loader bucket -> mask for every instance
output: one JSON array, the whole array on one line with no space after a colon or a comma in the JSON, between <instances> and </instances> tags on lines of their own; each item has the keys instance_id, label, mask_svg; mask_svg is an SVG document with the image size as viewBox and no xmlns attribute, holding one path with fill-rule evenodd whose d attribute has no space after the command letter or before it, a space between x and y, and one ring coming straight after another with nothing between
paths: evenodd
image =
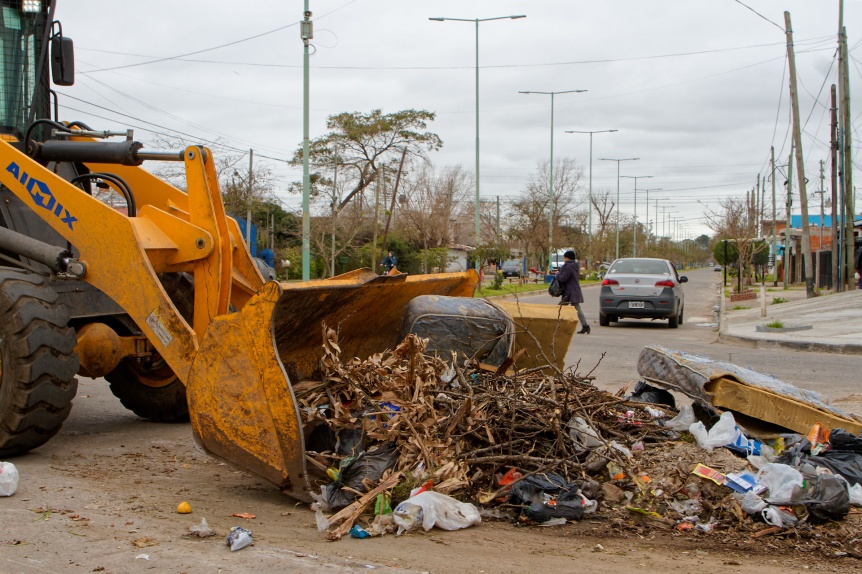
<instances>
[{"instance_id":1,"label":"loader bucket","mask_svg":"<svg viewBox=\"0 0 862 574\"><path fill-rule=\"evenodd\" d=\"M274 483L287 494L302 501L311 501L312 481L307 473L302 420L291 384L320 375L319 361L323 354L323 324L339 331L339 344L345 357L366 357L396 345L405 309L414 296L430 294L472 297L477 281L476 272L414 276L378 276L369 270L361 270L330 279L299 283L268 283L237 312L217 317L210 324L201 341L188 377L187 392L195 442L210 454L254 473Z\"/></svg>"}]
</instances>

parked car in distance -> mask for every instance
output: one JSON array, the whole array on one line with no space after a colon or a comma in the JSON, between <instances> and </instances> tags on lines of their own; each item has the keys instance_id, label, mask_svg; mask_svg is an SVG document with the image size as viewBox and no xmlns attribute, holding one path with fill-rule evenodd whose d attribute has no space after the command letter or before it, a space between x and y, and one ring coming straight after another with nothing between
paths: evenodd
<instances>
[{"instance_id":1,"label":"parked car in distance","mask_svg":"<svg viewBox=\"0 0 862 574\"><path fill-rule=\"evenodd\" d=\"M635 318L668 319L669 328L676 328L683 322L684 312L684 293L681 284L687 282L687 277L679 276L673 264L668 260L648 258L626 258L616 260L605 275L600 292L600 313L599 322L602 327L623 318Z\"/></svg>"},{"instance_id":2,"label":"parked car in distance","mask_svg":"<svg viewBox=\"0 0 862 574\"><path fill-rule=\"evenodd\" d=\"M522 260L518 259L513 260L507 260L503 262L500 268L504 277L520 277L522 272Z\"/></svg>"},{"instance_id":3,"label":"parked car in distance","mask_svg":"<svg viewBox=\"0 0 862 574\"><path fill-rule=\"evenodd\" d=\"M259 258L253 258L265 281L277 281L276 273L274 268L270 267L265 261Z\"/></svg>"},{"instance_id":4,"label":"parked car in distance","mask_svg":"<svg viewBox=\"0 0 862 574\"><path fill-rule=\"evenodd\" d=\"M718 265L715 265L713 269L716 272L721 272L722 270L722 266Z\"/></svg>"}]
</instances>

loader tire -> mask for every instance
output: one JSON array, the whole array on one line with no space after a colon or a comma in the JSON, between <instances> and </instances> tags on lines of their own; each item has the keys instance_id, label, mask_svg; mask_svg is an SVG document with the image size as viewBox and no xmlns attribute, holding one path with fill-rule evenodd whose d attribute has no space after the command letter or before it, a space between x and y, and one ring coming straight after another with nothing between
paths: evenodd
<instances>
[{"instance_id":1,"label":"loader tire","mask_svg":"<svg viewBox=\"0 0 862 574\"><path fill-rule=\"evenodd\" d=\"M173 423L189 421L189 415L185 387L162 358L157 356L146 362L140 362L133 360L125 360L113 371L104 377L110 384L110 389L126 408L142 418L155 422ZM191 324L193 320L194 298L194 286L192 277L185 273L166 273L159 276L162 285L183 318Z\"/></svg>"},{"instance_id":2,"label":"loader tire","mask_svg":"<svg viewBox=\"0 0 862 574\"><path fill-rule=\"evenodd\" d=\"M42 445L57 433L70 412L77 387L78 356L74 351L76 340L74 329L68 326L69 314L64 305L57 303L57 293L46 284L43 277L30 272L8 268L0 268L0 458L19 455Z\"/></svg>"},{"instance_id":3,"label":"loader tire","mask_svg":"<svg viewBox=\"0 0 862 574\"><path fill-rule=\"evenodd\" d=\"M154 363L138 365L134 360L125 360L104 378L110 383L110 390L119 399L123 406L138 416L154 422L174 423L190 421L185 386L160 358Z\"/></svg>"}]
</instances>

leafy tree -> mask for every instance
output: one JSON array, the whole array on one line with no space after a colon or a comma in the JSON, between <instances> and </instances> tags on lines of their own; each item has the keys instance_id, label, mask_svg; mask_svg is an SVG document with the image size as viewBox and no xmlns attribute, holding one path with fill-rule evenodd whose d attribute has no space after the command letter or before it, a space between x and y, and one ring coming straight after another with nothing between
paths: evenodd
<instances>
[{"instance_id":1,"label":"leafy tree","mask_svg":"<svg viewBox=\"0 0 862 574\"><path fill-rule=\"evenodd\" d=\"M323 186L329 185L327 178L337 164L339 168L339 178L343 178L346 183L344 196L337 205L336 211L341 211L358 195L365 191L371 183L378 179L382 162L397 160L405 148L409 157L422 157L425 151L439 150L443 141L435 134L426 130L428 123L434 120L436 114L423 110L407 110L386 114L378 109L369 113L346 112L330 116L327 121L328 133L310 142L310 163L316 168L312 180L312 194L319 194ZM291 162L295 165L302 165L303 151L301 147L295 153ZM302 189L300 184L292 184L291 191Z\"/></svg>"},{"instance_id":2,"label":"leafy tree","mask_svg":"<svg viewBox=\"0 0 862 574\"><path fill-rule=\"evenodd\" d=\"M713 250L713 258L721 265L728 266L739 261L739 252L736 243L731 241L727 241L725 252L725 241L720 240L715 243Z\"/></svg>"}]
</instances>

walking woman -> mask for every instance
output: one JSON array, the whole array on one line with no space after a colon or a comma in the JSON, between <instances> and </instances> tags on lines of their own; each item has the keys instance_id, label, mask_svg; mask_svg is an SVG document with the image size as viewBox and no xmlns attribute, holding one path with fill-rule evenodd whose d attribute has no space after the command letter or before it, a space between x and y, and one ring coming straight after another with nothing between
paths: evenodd
<instances>
[{"instance_id":1,"label":"walking woman","mask_svg":"<svg viewBox=\"0 0 862 574\"><path fill-rule=\"evenodd\" d=\"M570 249L564 253L564 263L557 275L557 279L563 288L563 293L560 305L573 305L576 309L579 321L582 327L577 333L580 334L590 334L590 327L584 314L581 308L581 304L584 300L581 288L579 282L579 267L575 252Z\"/></svg>"}]
</instances>

